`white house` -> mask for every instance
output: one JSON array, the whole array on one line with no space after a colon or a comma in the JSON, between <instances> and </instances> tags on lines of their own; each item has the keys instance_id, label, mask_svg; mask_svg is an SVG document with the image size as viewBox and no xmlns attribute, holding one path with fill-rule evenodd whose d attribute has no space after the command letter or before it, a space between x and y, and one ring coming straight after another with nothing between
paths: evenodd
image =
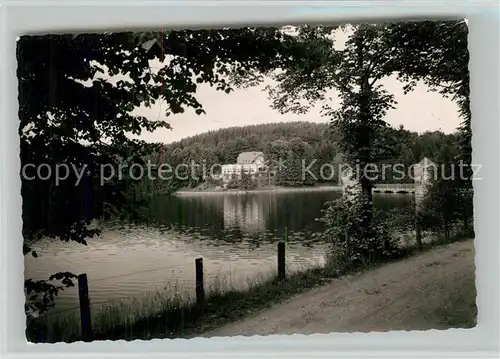
<instances>
[{"instance_id":1,"label":"white house","mask_svg":"<svg viewBox=\"0 0 500 359\"><path fill-rule=\"evenodd\" d=\"M237 159L237 163L233 164L228 164L222 165L222 178L224 183L228 182L234 177L238 179L241 178L242 172L249 174L253 177L256 173L265 171L265 161L263 152L255 151L250 152L243 152L238 155Z\"/></svg>"}]
</instances>

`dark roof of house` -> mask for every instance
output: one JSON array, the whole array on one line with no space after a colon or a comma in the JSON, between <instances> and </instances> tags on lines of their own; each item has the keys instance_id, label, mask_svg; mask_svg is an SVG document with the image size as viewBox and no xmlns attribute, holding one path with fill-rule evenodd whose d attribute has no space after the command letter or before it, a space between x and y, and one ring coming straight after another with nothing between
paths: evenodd
<instances>
[{"instance_id":1,"label":"dark roof of house","mask_svg":"<svg viewBox=\"0 0 500 359\"><path fill-rule=\"evenodd\" d=\"M264 156L263 152L257 151L254 151L250 152L243 152L238 155L236 163L254 163L257 159L258 157L262 157Z\"/></svg>"}]
</instances>

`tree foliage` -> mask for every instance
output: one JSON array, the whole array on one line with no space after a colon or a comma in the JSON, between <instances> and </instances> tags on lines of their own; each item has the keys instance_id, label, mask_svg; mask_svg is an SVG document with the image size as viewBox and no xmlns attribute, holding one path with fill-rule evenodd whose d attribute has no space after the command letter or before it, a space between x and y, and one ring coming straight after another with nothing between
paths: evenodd
<instances>
[{"instance_id":1,"label":"tree foliage","mask_svg":"<svg viewBox=\"0 0 500 359\"><path fill-rule=\"evenodd\" d=\"M456 163L449 162L437 168L437 172L427 189L418 214L420 220L425 229L436 232L440 232L444 234L445 239L449 240L451 229L457 224L461 224L464 231L469 233L470 229L470 221L473 217L473 212L472 191L462 185L463 180L459 173L459 169Z\"/></svg>"},{"instance_id":2,"label":"tree foliage","mask_svg":"<svg viewBox=\"0 0 500 359\"><path fill-rule=\"evenodd\" d=\"M388 26L383 38L389 51L387 55L393 59L391 67L407 85L406 90L411 90L421 80L434 91L452 99L458 104L463 121L459 128L462 134L459 143L460 152L457 160L462 160L466 164L471 164L471 136L470 87L468 40L468 26L464 20L451 20L449 21L425 21L421 22L413 21L393 23ZM467 181L469 188L471 183Z\"/></svg>"},{"instance_id":3,"label":"tree foliage","mask_svg":"<svg viewBox=\"0 0 500 359\"><path fill-rule=\"evenodd\" d=\"M371 232L368 236L363 227L363 216L366 206L362 201L367 199L359 197L348 198L326 202L323 216L318 220L324 224L325 230L321 234L321 238L331 243L330 260L342 271L355 269L391 258L399 253L398 239L394 232L398 227L390 226L386 215L380 211L375 211L373 215ZM407 224L408 215L404 216L392 210L392 224L396 224L394 218L403 219L397 225L401 227Z\"/></svg>"},{"instance_id":4,"label":"tree foliage","mask_svg":"<svg viewBox=\"0 0 500 359\"><path fill-rule=\"evenodd\" d=\"M433 21L395 23L388 26L384 36L387 46L391 50L389 54L393 58L392 69L398 73L399 78L407 83L406 90L410 91L419 80L423 82L433 90L457 102L462 119L457 140L457 151L452 156L448 156L439 162L445 165L439 169L439 173L436 180L431 184L424 203L422 216L429 226L433 225L443 229L447 238L451 224L459 218L463 219L464 227L468 228L468 222L473 215L472 190L472 153L471 140L472 136L470 102L470 77L468 68L469 56L467 40L468 32L467 23L463 20ZM458 174L458 168L464 164L463 176ZM452 176L452 171L457 172Z\"/></svg>"},{"instance_id":5,"label":"tree foliage","mask_svg":"<svg viewBox=\"0 0 500 359\"><path fill-rule=\"evenodd\" d=\"M396 146L396 142L387 141L387 125L384 120L387 110L396 105L393 96L385 91L378 83L382 78L396 74L403 84L406 92L411 91L420 80L432 89L457 101L464 121L460 128L459 145L460 152L455 156L470 165L470 129L469 84L467 40L467 26L463 21L419 22L403 22L372 25L367 24L343 26L339 29L350 35L343 47L335 44L335 28L323 26L302 26L295 30L295 41L306 49L290 66L272 74L277 84L268 87L274 107L282 113L292 112L304 113L318 102L322 102L324 114L332 119L332 123L339 131L342 152L351 166L355 162L363 169L367 164L378 163L391 157L391 153ZM338 212L337 206L351 208L360 222L351 230L357 231L361 228L365 232L357 239L364 245L377 237L373 220L371 193L373 182L363 174L353 173L359 181L361 190L356 192L357 199L353 202L345 199L329 205ZM332 90L340 96L340 107L333 103ZM328 210L323 220L330 222L329 215L339 216ZM449 201L453 202L452 190L445 190ZM460 181L462 187L470 187L470 181ZM258 77L250 75L253 84Z\"/></svg>"},{"instance_id":6,"label":"tree foliage","mask_svg":"<svg viewBox=\"0 0 500 359\"><path fill-rule=\"evenodd\" d=\"M101 185L101 168L111 165L114 169L120 164L142 163L142 157L150 152L150 147L129 135L140 135L142 131L151 131L161 127L169 128L168 122L135 115L132 111L142 105L149 106L158 101L164 102L166 116L192 109L198 114L204 114L203 105L196 99L196 90L199 84L206 83L228 94L232 89L225 76L232 71L238 72L250 68L266 69L281 59L276 49L286 40L281 31L273 28L259 29L244 28L195 31L174 31L137 34L121 33L33 36L23 36L18 42L17 48L19 91L19 108L21 147L21 165L28 171L21 173L22 181L24 254L31 253L30 243L42 237L51 237L83 243L100 232L96 229L89 229L90 222L116 209L118 215L138 221L135 181L130 179L130 171L121 180L113 179ZM36 175L36 169L42 165L54 169L62 164L84 171L81 180L73 172L61 183L55 185L53 177L45 180ZM28 279L25 283L28 297L43 287Z\"/></svg>"}]
</instances>

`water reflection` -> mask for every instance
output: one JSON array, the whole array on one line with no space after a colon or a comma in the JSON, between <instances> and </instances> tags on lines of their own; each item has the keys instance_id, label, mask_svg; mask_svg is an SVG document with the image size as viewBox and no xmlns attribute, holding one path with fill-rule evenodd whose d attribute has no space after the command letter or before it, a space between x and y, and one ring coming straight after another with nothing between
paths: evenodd
<instances>
[{"instance_id":1,"label":"water reflection","mask_svg":"<svg viewBox=\"0 0 500 359\"><path fill-rule=\"evenodd\" d=\"M257 193L238 196L230 195L179 197L159 197L152 200L150 213L157 225L147 227L112 225L108 224L100 237L89 241L88 246L51 240L37 242L33 248L40 254L38 260L26 255L25 262L25 273L28 278L43 279L58 271L69 271L76 274L87 273L92 304L136 295L174 284L188 293L194 294L194 259L203 256L207 286L212 285L223 278L234 286L244 286L251 278L276 269L276 241L288 233L287 266L291 270L323 262L327 245L315 242L313 234L321 230L321 223L315 220L320 216L325 202L340 196L338 192L297 192L292 193ZM409 205L411 201L411 196L378 194L374 196L374 205L381 209ZM76 289L62 292L57 304L58 308L78 305Z\"/></svg>"},{"instance_id":2,"label":"water reflection","mask_svg":"<svg viewBox=\"0 0 500 359\"><path fill-rule=\"evenodd\" d=\"M155 198L151 205L151 216L161 223L165 223L185 233L195 234L203 238L208 238L218 241L235 242L252 238L257 234L261 237L270 238L282 238L286 227L289 233L309 231L316 231L320 229L320 225L316 220L321 214L325 201L332 200L341 196L339 192L278 193L269 192L238 195L231 194L221 195L205 195Z\"/></svg>"},{"instance_id":3,"label":"water reflection","mask_svg":"<svg viewBox=\"0 0 500 359\"><path fill-rule=\"evenodd\" d=\"M250 234L258 232L264 232L266 229L266 216L267 218L266 207L264 201L261 201L255 196L242 195L244 196L224 196L223 210L224 222L224 229L239 228L240 231L246 234Z\"/></svg>"}]
</instances>

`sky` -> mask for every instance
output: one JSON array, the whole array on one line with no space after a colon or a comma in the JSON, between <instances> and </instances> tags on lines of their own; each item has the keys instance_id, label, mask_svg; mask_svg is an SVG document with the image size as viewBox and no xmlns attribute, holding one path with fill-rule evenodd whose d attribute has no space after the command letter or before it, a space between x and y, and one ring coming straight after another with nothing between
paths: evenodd
<instances>
[{"instance_id":1,"label":"sky","mask_svg":"<svg viewBox=\"0 0 500 359\"><path fill-rule=\"evenodd\" d=\"M301 115L289 114L282 115L270 107L271 103L266 92L263 91L263 87L258 87L247 89L238 89L229 94L217 91L207 85L201 85L197 93L197 98L204 107L207 114L197 116L192 110L165 118L163 109L159 103L150 108L141 107L136 112L150 119L164 119L172 126L172 130L160 129L151 133L145 132L139 137L149 142L157 142L170 143L196 134L227 127L278 122L304 121L329 123L329 119L321 116L318 106L306 114ZM408 94L404 95L401 83L394 78L388 78L380 81L388 91L394 94L397 102L396 109L390 110L386 117L386 122L395 127L402 125L409 130L420 132L440 130L446 133L454 132L460 123L457 104L448 99L444 99L440 94L428 91L427 87L421 84Z\"/></svg>"}]
</instances>

